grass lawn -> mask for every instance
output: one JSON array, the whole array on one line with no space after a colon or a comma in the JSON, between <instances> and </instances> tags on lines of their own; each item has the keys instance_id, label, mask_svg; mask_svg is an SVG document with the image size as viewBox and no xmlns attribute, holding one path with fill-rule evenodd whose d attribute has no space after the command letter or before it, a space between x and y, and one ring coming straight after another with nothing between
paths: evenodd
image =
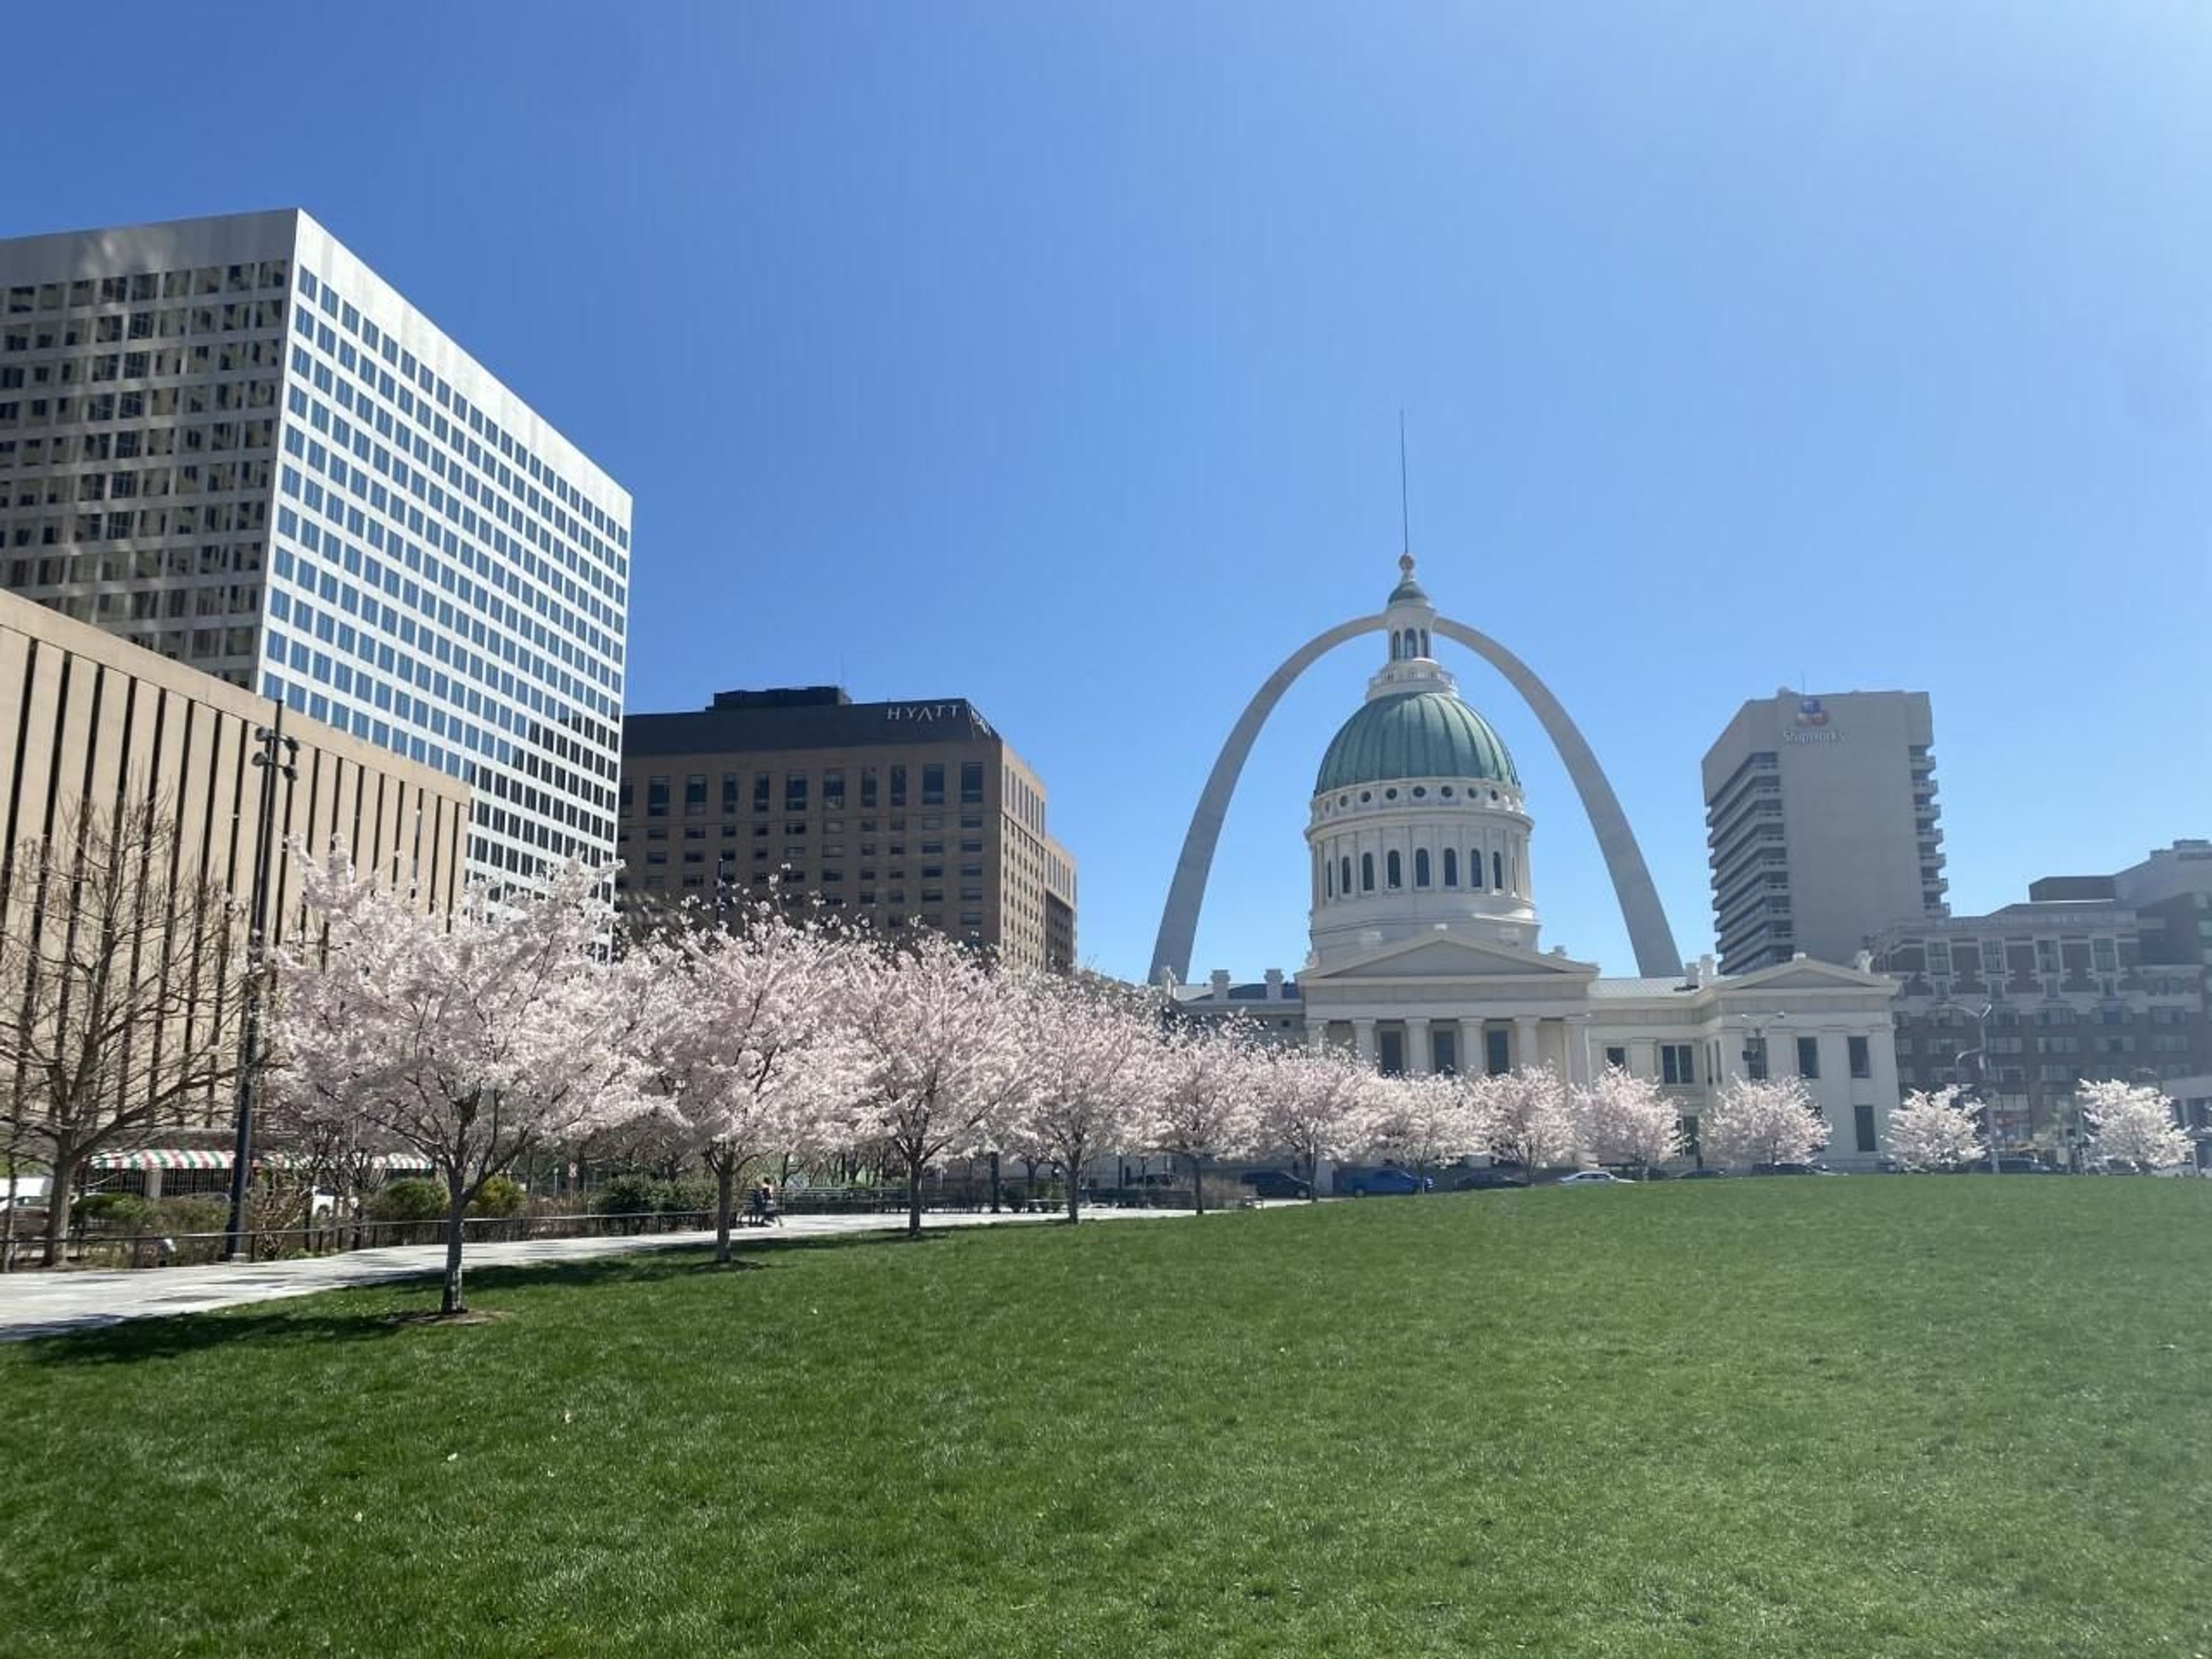
<instances>
[{"instance_id":1,"label":"grass lawn","mask_svg":"<svg viewBox=\"0 0 2212 1659\"><path fill-rule=\"evenodd\" d=\"M472 1301L506 1317L465 1328L394 1325L386 1315L435 1304L428 1282L0 1347L0 1653L33 1654L1270 1655L2123 1656L2212 1652L2212 1316L2203 1280L2212 1182L1858 1177L1444 1195L1210 1217L759 1249L757 1271L714 1273L684 1255L476 1276Z\"/></svg>"}]
</instances>

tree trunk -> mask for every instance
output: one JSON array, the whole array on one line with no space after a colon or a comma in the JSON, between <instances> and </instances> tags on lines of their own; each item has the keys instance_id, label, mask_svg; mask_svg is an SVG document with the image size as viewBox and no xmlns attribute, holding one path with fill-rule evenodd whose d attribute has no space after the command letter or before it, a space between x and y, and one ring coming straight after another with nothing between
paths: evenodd
<instances>
[{"instance_id":1,"label":"tree trunk","mask_svg":"<svg viewBox=\"0 0 2212 1659\"><path fill-rule=\"evenodd\" d=\"M78 1160L75 1152L65 1154L58 1149L49 1172L48 1207L42 1255L42 1265L50 1269L62 1265L67 1231L72 1207Z\"/></svg>"},{"instance_id":2,"label":"tree trunk","mask_svg":"<svg viewBox=\"0 0 2212 1659\"><path fill-rule=\"evenodd\" d=\"M735 1188L736 1166L733 1159L723 1159L716 1165L717 1203L715 1260L718 1265L727 1265L732 1260L731 1241Z\"/></svg>"},{"instance_id":3,"label":"tree trunk","mask_svg":"<svg viewBox=\"0 0 2212 1659\"><path fill-rule=\"evenodd\" d=\"M922 1231L922 1216L921 1167L910 1162L908 1171L909 1193L908 1237L919 1237Z\"/></svg>"},{"instance_id":4,"label":"tree trunk","mask_svg":"<svg viewBox=\"0 0 2212 1659\"><path fill-rule=\"evenodd\" d=\"M1193 1153L1188 1156L1194 1176L1194 1212L1199 1215L1205 1214L1202 1185L1202 1175L1199 1155Z\"/></svg>"},{"instance_id":5,"label":"tree trunk","mask_svg":"<svg viewBox=\"0 0 2212 1659\"><path fill-rule=\"evenodd\" d=\"M1072 1173L1066 1182L1066 1200L1067 1218L1071 1224L1079 1222L1079 1182L1077 1174ZM1079 1173L1080 1164L1075 1166L1075 1170Z\"/></svg>"},{"instance_id":6,"label":"tree trunk","mask_svg":"<svg viewBox=\"0 0 2212 1659\"><path fill-rule=\"evenodd\" d=\"M464 1222L468 1200L458 1188L452 1189L447 1238L441 1314L451 1316L466 1312L463 1287L463 1260Z\"/></svg>"}]
</instances>

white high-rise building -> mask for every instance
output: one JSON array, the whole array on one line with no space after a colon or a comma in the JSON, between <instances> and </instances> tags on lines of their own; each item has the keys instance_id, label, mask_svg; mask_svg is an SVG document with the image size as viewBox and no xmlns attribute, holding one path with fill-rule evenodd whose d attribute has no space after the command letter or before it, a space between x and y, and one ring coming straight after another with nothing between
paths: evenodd
<instances>
[{"instance_id":1,"label":"white high-rise building","mask_svg":"<svg viewBox=\"0 0 2212 1659\"><path fill-rule=\"evenodd\" d=\"M628 493L303 211L285 210L0 240L0 582L16 592L455 776L471 785L471 873L508 879L567 854L601 860L612 853L625 655L631 504Z\"/></svg>"},{"instance_id":2,"label":"white high-rise building","mask_svg":"<svg viewBox=\"0 0 2212 1659\"><path fill-rule=\"evenodd\" d=\"M1947 915L1945 861L1936 793L1930 700L1922 692L1857 692L1815 696L1786 690L1743 705L1704 757L1703 775L1716 931L1722 971L1750 972L1802 953L1821 961L1850 962L1862 949L1875 948L1893 925Z\"/></svg>"}]
</instances>

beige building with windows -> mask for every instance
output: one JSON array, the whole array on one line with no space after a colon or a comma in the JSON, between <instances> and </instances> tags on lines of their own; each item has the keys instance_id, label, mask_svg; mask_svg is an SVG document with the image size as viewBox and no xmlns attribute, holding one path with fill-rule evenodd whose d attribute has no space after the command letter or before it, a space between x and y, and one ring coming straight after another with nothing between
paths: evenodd
<instances>
[{"instance_id":1,"label":"beige building with windows","mask_svg":"<svg viewBox=\"0 0 2212 1659\"><path fill-rule=\"evenodd\" d=\"M830 912L891 936L916 924L997 950L1011 963L1066 970L1076 963L1075 861L1048 831L1043 782L980 714L964 700L856 703L836 686L720 693L704 711L631 715L625 720L618 811L621 899L632 910L690 901L708 908L769 890L772 881L818 896Z\"/></svg>"},{"instance_id":2,"label":"beige building with windows","mask_svg":"<svg viewBox=\"0 0 2212 1659\"><path fill-rule=\"evenodd\" d=\"M278 778L271 919L289 914L298 902L300 873L285 842L295 836L310 847L342 844L357 865L410 880L424 904L450 908L462 890L469 799L464 784L193 669L27 600L0 592L0 777L10 781L0 812L0 905L17 900L9 885L16 850L52 834L88 801L111 811L118 804L160 804L177 824L176 869L199 868L244 903L249 897L258 821L260 769L252 764L257 732L268 726L298 742L290 779Z\"/></svg>"}]
</instances>

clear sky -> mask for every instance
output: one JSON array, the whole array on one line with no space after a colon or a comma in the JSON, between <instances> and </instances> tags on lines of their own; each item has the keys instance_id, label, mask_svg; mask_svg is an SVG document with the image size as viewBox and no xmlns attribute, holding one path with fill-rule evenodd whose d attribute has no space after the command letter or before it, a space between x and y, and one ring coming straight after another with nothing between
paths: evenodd
<instances>
[{"instance_id":1,"label":"clear sky","mask_svg":"<svg viewBox=\"0 0 2212 1659\"><path fill-rule=\"evenodd\" d=\"M629 707L685 708L725 687L842 680L857 698L970 696L1044 775L1055 830L1080 860L1082 951L1102 969L1141 974L1186 818L1221 738L1257 683L1310 635L1381 603L1399 546L1396 411L1410 423L1413 546L1439 606L1506 642L1551 682L1611 772L1687 951L1711 941L1698 763L1741 701L1788 684L1931 692L1955 908L1995 906L2043 872L2112 869L2179 835L2211 835L2212 15L2199 5L1960 3L1210 4L535 3L161 7L27 8L10 20L7 118L19 160L0 194L0 235L277 205L305 206L622 480L637 498ZM1304 807L1316 761L1382 648L1364 640L1328 659L1279 708L1230 818L1193 969L1295 966L1304 953ZM1454 652L1464 692L1505 734L1528 785L1546 942L1632 969L1594 841L1535 723L1490 670Z\"/></svg>"}]
</instances>

